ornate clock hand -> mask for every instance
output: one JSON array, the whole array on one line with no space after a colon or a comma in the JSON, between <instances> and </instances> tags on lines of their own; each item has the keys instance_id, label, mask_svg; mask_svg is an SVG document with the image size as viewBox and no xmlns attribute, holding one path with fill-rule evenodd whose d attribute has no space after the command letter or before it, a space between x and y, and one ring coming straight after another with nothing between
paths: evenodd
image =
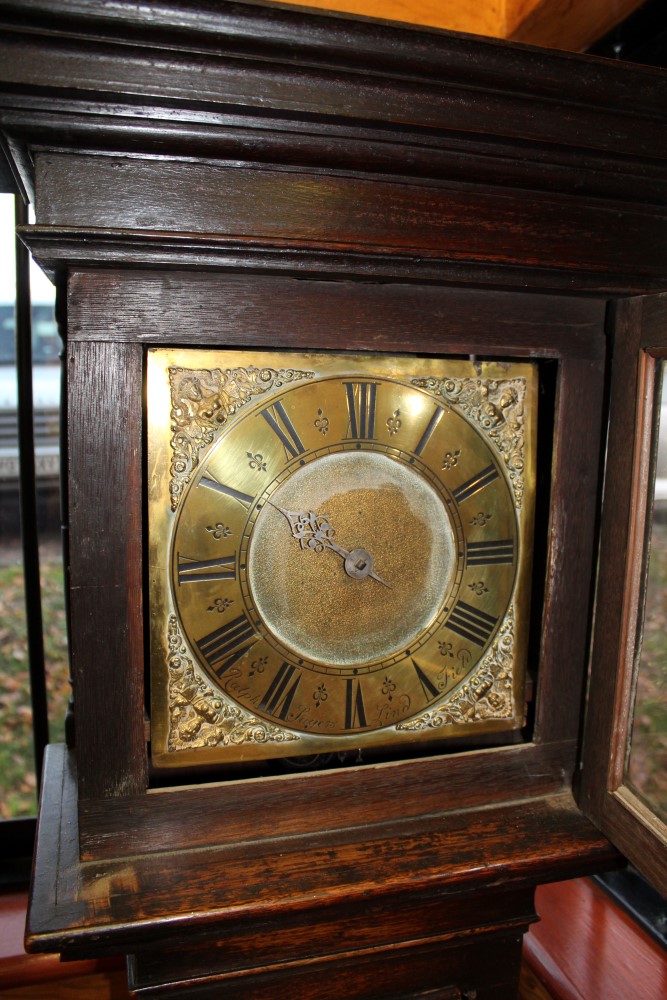
<instances>
[{"instance_id":1,"label":"ornate clock hand","mask_svg":"<svg viewBox=\"0 0 667 1000\"><path fill-rule=\"evenodd\" d=\"M290 525L293 537L300 542L301 547L320 552L327 548L339 554L344 560L344 571L353 579L363 579L368 576L390 589L391 585L378 576L373 570L373 557L367 550L360 548L351 551L344 548L332 540L335 530L326 515L319 515L311 511L288 511L269 500L267 502L286 517Z\"/></svg>"}]
</instances>

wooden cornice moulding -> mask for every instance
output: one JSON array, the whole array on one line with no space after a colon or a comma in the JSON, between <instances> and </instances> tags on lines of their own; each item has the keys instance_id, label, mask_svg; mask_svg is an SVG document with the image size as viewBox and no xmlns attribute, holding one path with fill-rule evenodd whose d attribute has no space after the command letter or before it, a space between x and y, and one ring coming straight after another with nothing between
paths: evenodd
<instances>
[{"instance_id":1,"label":"wooden cornice moulding","mask_svg":"<svg viewBox=\"0 0 667 1000\"><path fill-rule=\"evenodd\" d=\"M600 170L600 154L573 136L569 145L548 143L534 137L520 141L442 128L375 128L368 123L330 122L326 130L315 124L280 119L259 123L244 109L222 115L191 108L178 110L153 105L140 109L125 102L107 106L99 96L96 104L79 100L51 102L45 99L14 95L3 102L2 121L16 158L23 152L23 174L32 174L28 145L36 152L62 151L73 145L92 154L103 140L106 149L136 155L164 156L166 148L173 159L196 156L222 164L231 161L306 169L309 165L338 172L354 172L359 175L409 177L413 184L434 179L465 183L497 184L542 192L561 193L646 204L667 203L667 183L660 167L661 139L635 121L633 136L628 131L616 154L606 153L606 170Z\"/></svg>"},{"instance_id":2,"label":"wooden cornice moulding","mask_svg":"<svg viewBox=\"0 0 667 1000\"><path fill-rule=\"evenodd\" d=\"M104 267L161 267L181 269L235 271L241 268L263 274L298 274L303 277L371 279L399 282L410 280L429 284L444 283L492 288L511 287L532 284L533 290L576 291L599 294L658 291L665 288L664 272L656 262L655 271L632 272L627 266L591 268L582 263L573 277L572 269L541 266L537 272L530 260L509 262L463 256L459 259L452 253L435 253L426 249L379 248L371 252L367 247L342 247L335 243L299 243L293 240L275 238L269 242L258 239L149 231L57 226L31 226L20 230L20 235L40 265L53 280L67 268Z\"/></svg>"},{"instance_id":3,"label":"wooden cornice moulding","mask_svg":"<svg viewBox=\"0 0 667 1000\"><path fill-rule=\"evenodd\" d=\"M402 125L420 124L420 106L411 104L411 117L406 123L394 91L385 89L389 79L409 85L412 94L414 84L455 87L472 94L482 88L519 98L550 100L558 105L579 104L588 108L613 108L615 114L655 115L665 76L653 68L628 66L622 75L615 63L450 33L426 31L375 21L350 20L315 11L311 12L260 4L220 3L215 8L166 0L157 9L129 0L108 5L99 0L1 0L2 78L9 84L47 86L52 95L60 88L70 88L67 96L122 93L202 102L209 99L215 103L241 96L255 108L299 107L303 114L324 113L351 119L361 104L373 113L368 98L376 85L384 119L394 113ZM494 115L487 92L476 104L488 107L490 125ZM535 130L548 124L534 117L530 127ZM350 102L362 80L364 92ZM240 79L234 76L233 68L244 69ZM262 90L255 85L262 79L266 85ZM497 129L508 123L495 121Z\"/></svg>"},{"instance_id":4,"label":"wooden cornice moulding","mask_svg":"<svg viewBox=\"0 0 667 1000\"><path fill-rule=\"evenodd\" d=\"M157 231L180 228L181 205L170 222L168 204L147 223L140 178L150 171L209 173L228 168L237 181L235 199L240 206L260 180L265 165L297 192L302 179L344 202L349 217L368 187L395 197L405 184L406 217L419 234L320 233L316 246L307 234L247 232L240 217L223 209L215 238L201 240L207 221L197 226L201 265L284 269L297 249L302 273L367 273L367 249L373 241L378 276L404 277L419 260L423 280L465 280L469 259L479 283L524 284L520 269L539 261L545 287L578 287L591 291L652 290L665 246L654 205L667 203L667 189L662 164L667 154L667 79L659 71L438 33L400 31L396 26L301 13L291 9L228 3L216 9L166 2L152 12L129 0L115 4L0 0L0 126L26 191L36 190L38 219L64 230L57 255L64 261L65 226L99 230L87 240L93 261L113 254L110 228L134 229L128 263L159 263L167 245ZM142 211L123 213L129 196L122 183L122 167L132 175ZM63 211L61 194L48 187L60 169L71 195L72 214ZM198 258L197 245L177 251L172 243L168 259L182 267ZM562 246L554 238L562 218L574 214L580 220ZM112 218L110 196L101 214L91 213L96 199L121 184ZM502 226L517 228L518 240L511 255L502 248ZM499 242L479 253L479 231L495 232ZM456 212L468 200L475 184L475 211ZM544 231L544 212L556 221L547 240ZM580 285L563 276L570 264L578 272ZM90 187L95 174L107 170L107 179Z\"/></svg>"}]
</instances>

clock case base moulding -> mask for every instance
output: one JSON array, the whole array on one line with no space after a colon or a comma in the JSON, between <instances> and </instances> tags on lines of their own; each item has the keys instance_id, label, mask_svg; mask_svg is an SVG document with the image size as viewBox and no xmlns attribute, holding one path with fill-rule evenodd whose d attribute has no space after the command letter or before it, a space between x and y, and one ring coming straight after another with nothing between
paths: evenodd
<instances>
[{"instance_id":1,"label":"clock case base moulding","mask_svg":"<svg viewBox=\"0 0 667 1000\"><path fill-rule=\"evenodd\" d=\"M466 986L488 997L514 997L521 960L521 937L535 919L533 893L536 882L580 876L618 865L618 853L579 812L569 791L425 815L414 808L428 771L418 766L404 810L394 801L394 815L372 823L364 797L364 768L346 772L346 789L339 789L334 774L315 776L326 786L319 795L305 774L283 780L264 823L248 808L252 782L231 783L226 809L215 788L184 790L172 805L168 793L153 794L168 810L145 809L145 796L124 801L124 846L120 846L111 825L88 861L77 850L76 775L73 753L57 745L48 749L42 814L51 834L38 840L30 936L41 948L71 959L127 953L131 986L142 996L171 996L176 983L187 997L273 997L293 995L322 1000L334 992L371 998L410 997L451 984L453 998ZM215 830L216 846L202 844L203 829ZM400 777L385 774L386 795ZM409 763L392 766L410 773Z\"/></svg>"}]
</instances>

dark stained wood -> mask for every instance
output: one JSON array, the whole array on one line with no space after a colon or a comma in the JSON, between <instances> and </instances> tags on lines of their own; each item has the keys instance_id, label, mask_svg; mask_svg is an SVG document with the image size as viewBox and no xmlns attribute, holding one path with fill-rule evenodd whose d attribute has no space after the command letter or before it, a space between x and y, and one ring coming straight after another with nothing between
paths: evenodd
<instances>
[{"instance_id":1,"label":"dark stained wood","mask_svg":"<svg viewBox=\"0 0 667 1000\"><path fill-rule=\"evenodd\" d=\"M616 702L616 675L620 636L624 621L625 582L629 557L628 541L633 455L632 442L635 430L640 328L643 304L641 298L618 302L614 308L614 338L611 360L613 368L610 425L619 430L608 438L607 468L612 474L604 501L605 513L601 530L601 562L604 568L600 576L596 605L596 624L590 680L596 692L597 710L588 714L583 755L587 764L586 775L581 788L582 808L600 813L607 793L607 778L611 746L614 741L614 706Z\"/></svg>"},{"instance_id":2,"label":"dark stained wood","mask_svg":"<svg viewBox=\"0 0 667 1000\"><path fill-rule=\"evenodd\" d=\"M477 353L561 359L555 422L557 446L553 473L550 573L543 616L542 661L539 672L537 728L534 739L545 747L487 751L478 757L451 757L403 768L412 788L398 800L404 809L441 812L446 802L476 804L521 781L525 794L560 788L572 773L578 728L578 701L583 685L587 636L586 617L577 628L571 624L578 607L589 608L591 565L596 479L601 446L599 434L604 348L602 304L595 301L489 292L358 283L314 283L284 279L185 273L111 272L101 275L91 271L72 275L68 300L72 344L76 344L86 371L96 370L100 342L189 343L235 346L262 344L306 349L329 348L340 336L344 316L346 341L351 348L399 350L408 344L413 351L428 353ZM121 817L130 804L122 798L119 811L85 800L81 807L81 848L87 858L125 853L136 848ZM132 805L137 811L135 834L140 841L165 848L150 830L166 809L183 808L183 816L218 808L229 811L224 790L212 796L186 797L173 808L163 796ZM335 777L313 775L304 781L304 797L316 797L315 823L339 825L350 779L343 772ZM390 782L399 780L397 771L361 771L365 806L392 799ZM84 713L79 725L91 730L89 768L106 770L102 745L97 743L97 723ZM119 662L113 672L119 703L134 689L135 667ZM239 788L248 818L269 804L249 786ZM128 763L141 775L144 745L128 753ZM127 386L118 386L108 396L122 409ZM210 826L198 826L201 843L210 843ZM82 798L95 801L105 794L91 791ZM578 433L582 420L589 433ZM416 777L424 770L424 786ZM349 822L365 822L359 815Z\"/></svg>"},{"instance_id":3,"label":"dark stained wood","mask_svg":"<svg viewBox=\"0 0 667 1000\"><path fill-rule=\"evenodd\" d=\"M606 485L602 513L601 562L591 667L591 684L596 696L586 721L581 792L582 808L616 839L636 866L665 894L667 890L667 858L665 854L665 825L647 809L625 785L624 768L626 747L633 711L633 663L638 616L642 614L640 595L646 512L646 434L651 432L641 420L641 406L650 389L645 382L651 376L645 354L667 354L667 299L665 295L619 303L613 353Z\"/></svg>"},{"instance_id":4,"label":"dark stained wood","mask_svg":"<svg viewBox=\"0 0 667 1000\"><path fill-rule=\"evenodd\" d=\"M462 1000L473 995L478 1000L512 1000L516 995L521 960L521 930L512 933L488 932L450 942L411 943L399 949L376 950L339 957L312 965L287 966L239 971L230 976L209 974L204 977L198 975L186 980L189 998L214 1000L222 995L237 1000L251 996L260 1000L287 1000L297 996L306 1000L327 1000L350 995L350 989L365 1000ZM164 988L150 986L137 992L138 997L156 997L165 1000L173 994L169 979L170 967L168 961L163 968ZM142 985L142 980L137 976L132 985Z\"/></svg>"},{"instance_id":5,"label":"dark stained wood","mask_svg":"<svg viewBox=\"0 0 667 1000\"><path fill-rule=\"evenodd\" d=\"M163 185L151 212L149 191L137 181L140 173L217 175L232 164L235 179L224 196L200 205L194 230L210 232L217 212L224 233L238 237L249 195L255 200L267 184L281 183L266 199L258 218L275 226L280 201L308 231L308 194L319 199L311 210L319 247L291 244L274 230L266 246L239 245L189 245L190 263L237 266L257 266L342 272L340 241L326 245L326 212L336 209L351 241L350 216L358 215L359 239L377 243L379 232L389 232L378 202L382 190L396 198L397 236L385 246L384 275L406 274L400 254L420 257L422 278L635 292L664 287L658 205L665 205L664 76L655 70L520 49L438 33L399 30L388 26L230 3L219 9L163 4L158 17L145 18L134 4L5 2L0 5L2 55L0 118L25 185L31 189L34 162L47 181L64 150L131 151L134 159L94 156L108 183L91 183L78 199L74 172L83 159L67 157L67 181L58 186L58 197L76 200L68 226L96 202L112 211L104 226L139 224L132 261L156 262L156 234L136 216L152 216L154 229L163 229L169 206L182 233L181 206L174 183ZM90 260L113 254L113 246L99 234L89 245ZM204 195L200 185L186 183L193 210ZM54 196L39 181L37 195L48 208ZM50 247L64 260L64 237ZM540 274L511 271L521 262ZM30 28L30 16L39 18L39 36ZM464 261L476 262L475 277L465 270Z\"/></svg>"},{"instance_id":6,"label":"dark stained wood","mask_svg":"<svg viewBox=\"0 0 667 1000\"><path fill-rule=\"evenodd\" d=\"M134 342L155 346L168 344L284 347L299 350L331 347L343 336L349 349L450 354L476 354L541 358L576 358L598 360L604 356L605 302L599 300L404 284L384 284L372 282L298 280L288 277L198 272L136 270L72 272L68 285L68 340Z\"/></svg>"},{"instance_id":7,"label":"dark stained wood","mask_svg":"<svg viewBox=\"0 0 667 1000\"><path fill-rule=\"evenodd\" d=\"M453 907L438 893L413 901L401 900L387 913L382 903L370 900L364 912L351 913L343 907L335 905L328 908L326 916L312 927L311 944L316 944L318 954L329 967L344 956L349 963L356 955L366 959L373 951L397 946L407 926L412 944L435 946L441 949L460 946L473 928L477 942L487 932L497 937L500 929L516 938L535 918L532 890L524 889L520 891L500 891L488 894L483 913L472 896L461 895ZM134 982L147 986L167 981L167 976L177 980L192 978L204 967L209 976L228 976L262 970L288 962L298 961L303 931L302 916L297 913L283 915L278 925L264 921L259 935L256 921L241 923L224 936L224 941L203 942L191 947L174 946L168 949L149 949L135 956ZM444 966L439 966L438 975L444 983L451 974L449 955ZM405 944L398 948L405 951L412 946ZM390 989L385 981L384 990Z\"/></svg>"},{"instance_id":8,"label":"dark stained wood","mask_svg":"<svg viewBox=\"0 0 667 1000\"><path fill-rule=\"evenodd\" d=\"M439 815L450 809L474 808L505 801L508 788L520 789L522 797L539 797L564 791L575 763L575 740L568 743L552 742L539 746L510 747L335 771L257 779L249 782L240 778L218 785L156 791L150 795L83 801L78 809L82 860L98 859L246 842L256 836L257 816L269 816L273 836L315 835L319 830L371 829L376 815L385 823L407 824L425 815Z\"/></svg>"},{"instance_id":9,"label":"dark stained wood","mask_svg":"<svg viewBox=\"0 0 667 1000\"><path fill-rule=\"evenodd\" d=\"M614 865L618 854L575 807L569 792L531 800L518 800L494 807L448 812L427 821L422 817L403 824L378 824L367 829L352 828L299 836L274 836L270 822L258 822L254 839L215 848L175 850L166 864L163 852L81 863L77 857L76 778L64 747L53 747L48 756L49 780L42 810L52 835L38 843L36 886L29 918L28 945L33 950L61 950L76 958L92 946L99 955L146 947L182 945L185 935L193 942L215 939L247 921L261 938L265 922L278 927L282 920L298 920L309 930L301 944L309 955L308 937L316 924L327 924L331 907L342 906L349 914L375 912L365 932L386 943L395 906L422 906L437 897L444 908L480 891L520 892L536 883ZM52 876L55 857L59 858L58 882L54 893ZM183 819L176 816L172 821L176 829Z\"/></svg>"},{"instance_id":10,"label":"dark stained wood","mask_svg":"<svg viewBox=\"0 0 667 1000\"><path fill-rule=\"evenodd\" d=\"M240 235L260 240L289 239L293 247L324 248L340 245L366 252L384 248L421 257L523 266L539 259L543 267L590 271L632 272L656 278L667 270L667 253L664 242L665 217L656 211L635 213L621 203L599 203L544 195L536 201L519 192L476 190L469 185L402 183L337 174L234 167L217 164L127 158L36 154L36 210L42 224L175 232L182 230L185 217L189 232Z\"/></svg>"},{"instance_id":11,"label":"dark stained wood","mask_svg":"<svg viewBox=\"0 0 667 1000\"><path fill-rule=\"evenodd\" d=\"M589 633L589 616L593 598L596 511L598 500L598 482L603 459L602 418L604 365L602 361L569 360L562 362L557 394L551 486L550 519L540 665L540 682L536 711L536 741L565 737L576 739L578 734L578 710L584 694Z\"/></svg>"},{"instance_id":12,"label":"dark stained wood","mask_svg":"<svg viewBox=\"0 0 667 1000\"><path fill-rule=\"evenodd\" d=\"M71 656L81 794L84 798L133 794L145 790L146 754L143 721L144 703L143 692L144 660L142 605L142 353L132 345L101 344L84 349L73 343L67 349L68 411L69 572L71 631Z\"/></svg>"},{"instance_id":13,"label":"dark stained wood","mask_svg":"<svg viewBox=\"0 0 667 1000\"><path fill-rule=\"evenodd\" d=\"M111 150L159 155L167 149L172 156L197 156L221 163L273 164L305 168L312 165L333 170L352 170L360 174L398 176L404 179L429 178L519 188L534 192L543 191L619 200L636 205L658 205L666 203L667 185L659 161L651 158L629 159L620 154L605 154L606 169L601 172L599 156L581 143L568 147L523 139L519 142L495 137L491 143L483 134L416 127L412 136L403 125L400 130L348 121L332 121L325 129L313 123L292 123L285 117L259 124L248 111L221 114L195 107L182 110L150 102L138 107L119 96L110 108L81 100L69 103L67 113L56 111L53 101L15 97L2 114L7 132L14 137L14 157L38 129L40 138L35 148L62 148L62 135L85 148L103 141ZM31 173L27 161L21 173Z\"/></svg>"},{"instance_id":14,"label":"dark stained wood","mask_svg":"<svg viewBox=\"0 0 667 1000\"><path fill-rule=\"evenodd\" d=\"M44 269L53 277L65 273L67 268L79 269L91 266L177 269L280 274L303 278L386 282L394 281L481 287L589 293L641 293L665 288L665 280L660 276L620 272L576 270L573 274L565 268L541 268L536 271L531 265L511 266L501 262L486 263L447 259L384 248L366 254L361 247L342 249L337 243L313 247L275 238L270 243L248 238L225 238L212 235L198 236L157 232L135 232L114 230L32 226L20 234Z\"/></svg>"},{"instance_id":15,"label":"dark stained wood","mask_svg":"<svg viewBox=\"0 0 667 1000\"><path fill-rule=\"evenodd\" d=\"M344 18L232 3L219 7L163 2L159 16L125 0L110 7L99 0L88 3L3 0L0 12L5 29L0 59L7 81L107 94L118 92L190 100L195 96L201 103L250 107L265 115L267 107L293 110L301 117L316 114L505 135L558 142L574 140L589 148L641 152L649 158L661 155L663 140L655 127L665 80L657 70L634 66L621 71L607 63L438 32L427 32ZM44 35L37 40L29 33L30 19L38 16ZM484 100L476 99L480 87L485 88Z\"/></svg>"}]
</instances>

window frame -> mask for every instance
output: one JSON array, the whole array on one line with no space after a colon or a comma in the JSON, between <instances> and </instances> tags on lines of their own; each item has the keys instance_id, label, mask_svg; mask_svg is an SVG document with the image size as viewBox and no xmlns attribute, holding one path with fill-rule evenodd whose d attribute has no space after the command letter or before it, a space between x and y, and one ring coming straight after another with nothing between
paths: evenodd
<instances>
[{"instance_id":1,"label":"window frame","mask_svg":"<svg viewBox=\"0 0 667 1000\"><path fill-rule=\"evenodd\" d=\"M584 812L662 895L667 895L667 825L635 792L626 779L626 756L633 715L637 665L636 648L643 615L646 539L652 505L647 500L653 468L653 403L657 362L667 357L667 293L621 300L615 304L619 332L613 350L605 480L602 507L600 551L588 697L581 769L580 804Z\"/></svg>"},{"instance_id":2,"label":"window frame","mask_svg":"<svg viewBox=\"0 0 667 1000\"><path fill-rule=\"evenodd\" d=\"M33 422L31 297L30 292L30 253L20 239L16 237L16 285L15 318L19 470L19 485L22 559L26 613L27 647L30 681L34 759L37 799L39 795L44 754L49 739L49 728L42 611L37 502L34 429ZM29 878L36 831L36 815L0 821L0 887L25 884ZM13 195L15 208L14 216L15 228L28 223L28 205L12 175L4 154L0 150L0 193ZM33 530L24 530L26 525Z\"/></svg>"}]
</instances>

